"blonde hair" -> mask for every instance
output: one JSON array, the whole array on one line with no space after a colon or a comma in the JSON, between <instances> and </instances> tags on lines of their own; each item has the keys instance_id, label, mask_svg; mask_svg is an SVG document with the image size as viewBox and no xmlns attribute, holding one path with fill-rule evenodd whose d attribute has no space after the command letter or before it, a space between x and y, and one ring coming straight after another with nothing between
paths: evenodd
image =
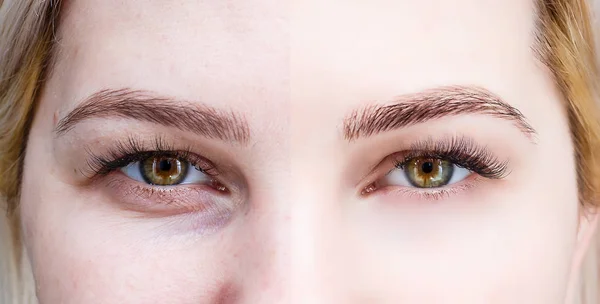
<instances>
[{"instance_id":1,"label":"blonde hair","mask_svg":"<svg viewBox=\"0 0 600 304\"><path fill-rule=\"evenodd\" d=\"M6 1L0 0L0 81L0 201L6 209L7 217L0 217L0 299L0 303L21 303L36 302L28 262L24 255L20 241L18 202L23 156L32 119L35 113L37 98L52 59L55 29L59 20L61 0L20 0ZM598 76L589 9L585 0L537 0L538 21L536 50L540 59L552 73L564 99L575 149L581 202L586 206L597 206L600 186L600 113L596 104ZM596 255L588 255L584 273L580 303L596 303L597 282Z\"/></svg>"},{"instance_id":2,"label":"blonde hair","mask_svg":"<svg viewBox=\"0 0 600 304\"><path fill-rule=\"evenodd\" d=\"M599 203L600 183L600 119L598 107L598 70L590 8L585 0L539 0L537 8L539 17L537 50L540 58L551 71L565 102L572 138L574 144L577 167L580 201L585 209L587 205L596 211ZM600 248L596 248L597 238L590 245L590 249L582 265L581 273L581 288L576 301L580 303L598 303L598 254Z\"/></svg>"},{"instance_id":3,"label":"blonde hair","mask_svg":"<svg viewBox=\"0 0 600 304\"><path fill-rule=\"evenodd\" d=\"M27 136L35 109L35 101L42 82L52 49L55 24L59 19L59 1L10 1L4 2L0 0L0 72L0 202L4 200L7 218L0 217L0 285L3 289L0 293L0 303L24 303L35 302L35 295L30 291L34 287L23 283L30 280L27 269L28 264L23 255L20 240L19 218L17 206L22 163L22 157L25 151Z\"/></svg>"}]
</instances>

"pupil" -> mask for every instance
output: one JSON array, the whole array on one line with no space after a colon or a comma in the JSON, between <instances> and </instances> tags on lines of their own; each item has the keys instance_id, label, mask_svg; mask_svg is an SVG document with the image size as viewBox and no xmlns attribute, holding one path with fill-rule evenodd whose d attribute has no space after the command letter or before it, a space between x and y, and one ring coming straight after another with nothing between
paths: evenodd
<instances>
[{"instance_id":1,"label":"pupil","mask_svg":"<svg viewBox=\"0 0 600 304\"><path fill-rule=\"evenodd\" d=\"M170 172L172 167L172 164L170 160L161 160L158 165L160 171L163 171Z\"/></svg>"},{"instance_id":2,"label":"pupil","mask_svg":"<svg viewBox=\"0 0 600 304\"><path fill-rule=\"evenodd\" d=\"M424 173L428 174L432 172L433 170L433 163L431 162L426 162L422 164L421 168Z\"/></svg>"}]
</instances>

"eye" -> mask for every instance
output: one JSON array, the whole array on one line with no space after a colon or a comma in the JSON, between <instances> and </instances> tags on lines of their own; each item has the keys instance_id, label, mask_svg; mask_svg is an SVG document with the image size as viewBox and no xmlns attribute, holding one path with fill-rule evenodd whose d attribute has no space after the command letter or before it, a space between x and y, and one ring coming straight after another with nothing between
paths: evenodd
<instances>
[{"instance_id":1,"label":"eye","mask_svg":"<svg viewBox=\"0 0 600 304\"><path fill-rule=\"evenodd\" d=\"M384 178L382 183L388 185L396 185L409 187L426 188L437 188L456 183L462 181L472 173L470 170L461 167L447 160L438 158L415 157L407 160L399 164L390 172Z\"/></svg>"},{"instance_id":2,"label":"eye","mask_svg":"<svg viewBox=\"0 0 600 304\"><path fill-rule=\"evenodd\" d=\"M191 165L189 162L179 158L164 156L154 156L141 161L133 162L126 166L121 168L121 171L134 180L147 183L152 185L171 186L181 184L186 184L210 182L211 178L205 173Z\"/></svg>"}]
</instances>

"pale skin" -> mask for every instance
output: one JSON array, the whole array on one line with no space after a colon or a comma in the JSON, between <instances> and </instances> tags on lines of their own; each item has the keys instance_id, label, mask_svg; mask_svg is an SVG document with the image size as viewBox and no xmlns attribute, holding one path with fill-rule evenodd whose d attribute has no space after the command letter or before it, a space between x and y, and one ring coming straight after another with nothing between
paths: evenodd
<instances>
[{"instance_id":1,"label":"pale skin","mask_svg":"<svg viewBox=\"0 0 600 304\"><path fill-rule=\"evenodd\" d=\"M578 201L575 165L566 116L550 75L532 51L535 14L527 1L384 1L242 1L231 3L216 1L96 1L68 1L59 30L60 46L55 67L44 87L27 146L21 204L26 249L32 262L40 303L568 303L596 218L584 215ZM385 160L392 154L408 150L416 140L466 136L501 160L508 160L508 174L500 179L480 178L474 173L461 183L472 182L468 188L435 200L407 193L409 186L391 185L366 194L362 191L373 181L391 178ZM134 187L148 186L118 171L90 180L88 150L105 155L118 142L133 136L150 145L158 135L176 149L188 149L215 163L224 172L216 177L229 189L227 195L206 191L207 185L173 185L171 202L186 201L181 208L132 195ZM246 143L220 139L147 121L118 117L100 117L82 120L60 136L55 130L59 122L91 95L103 89L125 88L147 91L228 112L241 113L251 134ZM348 141L343 134L344 120L354 111L366 106L391 104L396 97L445 86L482 86L521 112L537 134L529 137L507 120L475 113L440 118ZM221 221L199 212L212 195ZM189 196L176 189L201 189Z\"/></svg>"}]
</instances>

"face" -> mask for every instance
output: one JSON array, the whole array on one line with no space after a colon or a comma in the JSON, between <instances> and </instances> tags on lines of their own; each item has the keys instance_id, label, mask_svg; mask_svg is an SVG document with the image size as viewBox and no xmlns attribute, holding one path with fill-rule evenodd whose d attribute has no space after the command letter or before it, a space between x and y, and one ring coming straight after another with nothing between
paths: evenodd
<instances>
[{"instance_id":1,"label":"face","mask_svg":"<svg viewBox=\"0 0 600 304\"><path fill-rule=\"evenodd\" d=\"M36 278L38 296L42 303L395 303L563 303L578 249L578 200L573 151L562 103L548 72L533 53L535 16L528 1L397 1L393 3L345 1L241 1L233 3L216 1L100 1L76 0L65 5L59 29L56 62L42 92L26 150L21 202L25 244Z\"/></svg>"}]
</instances>

